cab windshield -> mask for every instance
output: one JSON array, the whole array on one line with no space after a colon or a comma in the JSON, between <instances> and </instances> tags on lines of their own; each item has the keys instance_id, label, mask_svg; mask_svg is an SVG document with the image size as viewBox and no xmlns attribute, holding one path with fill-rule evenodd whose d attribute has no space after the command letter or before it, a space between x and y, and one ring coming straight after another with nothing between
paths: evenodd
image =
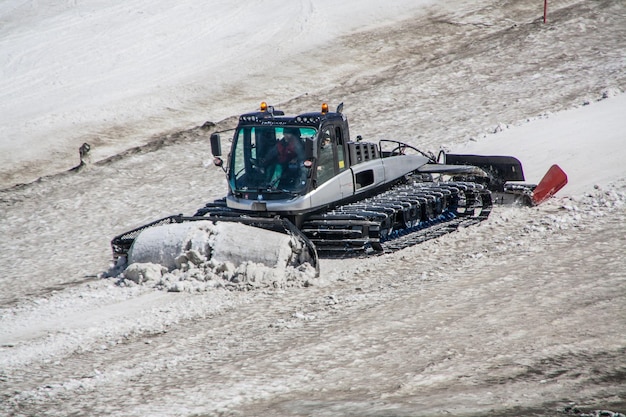
<instances>
[{"instance_id":1,"label":"cab windshield","mask_svg":"<svg viewBox=\"0 0 626 417\"><path fill-rule=\"evenodd\" d=\"M317 132L314 128L307 127L277 126L247 126L239 128L235 135L230 166L230 180L232 189L238 192L248 192L252 191L263 192L272 191L294 193L299 193L306 190L307 170L304 166L305 156L305 140L312 140Z\"/></svg>"}]
</instances>

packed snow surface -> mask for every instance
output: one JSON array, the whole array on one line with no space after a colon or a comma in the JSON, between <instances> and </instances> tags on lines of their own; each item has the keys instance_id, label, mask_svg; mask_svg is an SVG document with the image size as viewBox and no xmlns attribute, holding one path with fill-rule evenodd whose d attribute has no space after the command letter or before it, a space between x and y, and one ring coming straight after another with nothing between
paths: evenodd
<instances>
[{"instance_id":1,"label":"packed snow surface","mask_svg":"<svg viewBox=\"0 0 626 417\"><path fill-rule=\"evenodd\" d=\"M625 413L626 254L626 95L626 3L619 1L550 0L548 23L542 24L543 3L531 0L434 2L398 1L199 2L23 1L0 1L0 179L0 415L228 416L269 415L279 416L598 415L604 409ZM233 128L235 115L255 109L264 100L292 114L318 109L320 104L344 102L352 137L399 139L435 155L441 147L454 152L513 155L522 161L528 182L537 182L554 162L567 172L570 183L553 198L537 207L496 207L485 222L394 253L365 259L322 259L318 277L310 268L271 268L255 262L236 265L212 263L196 251L184 251L173 270L153 263L135 262L122 272L111 264L110 240L114 236L167 215L192 212L226 192L223 172L212 166L208 141L212 131ZM81 143L91 143L90 161L74 171ZM209 233L196 241L203 247Z\"/></svg>"},{"instance_id":2,"label":"packed snow surface","mask_svg":"<svg viewBox=\"0 0 626 417\"><path fill-rule=\"evenodd\" d=\"M570 194L580 194L598 184L607 184L615 179L624 177L626 173L622 149L626 146L624 114L626 110L626 95L622 94L609 99L600 100L560 114L547 115L512 129L505 128L500 133L492 135L480 141L471 142L455 147L454 151L460 153L479 153L483 155L492 155L513 154L522 161L525 175L528 181L537 183L552 164L558 164L568 175L568 185L564 191Z\"/></svg>"},{"instance_id":3,"label":"packed snow surface","mask_svg":"<svg viewBox=\"0 0 626 417\"><path fill-rule=\"evenodd\" d=\"M299 76L297 67L307 65L306 58L298 54L352 31L389 22L406 13L416 13L433 0L370 1L366 8L361 1L347 0L339 3L328 0L287 2L276 0L258 2L236 1L188 1L180 4L162 0L96 1L5 1L0 2L0 131L0 187L19 182L29 182L41 175L73 167L70 161L78 162L77 149L84 141L96 146L93 155L100 159L145 141L153 134L197 125L207 119L218 120L239 113L250 100L260 96L270 100L281 100L302 94L320 78L285 85L286 78ZM325 67L322 76L327 77L339 70ZM273 73L279 77L270 82Z\"/></svg>"}]
</instances>

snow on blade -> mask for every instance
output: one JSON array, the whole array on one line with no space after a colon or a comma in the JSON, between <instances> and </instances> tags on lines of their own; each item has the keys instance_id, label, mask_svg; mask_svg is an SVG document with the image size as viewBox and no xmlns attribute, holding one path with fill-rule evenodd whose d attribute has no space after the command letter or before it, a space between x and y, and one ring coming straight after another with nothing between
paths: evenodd
<instances>
[{"instance_id":1,"label":"snow on blade","mask_svg":"<svg viewBox=\"0 0 626 417\"><path fill-rule=\"evenodd\" d=\"M156 287L164 288L170 291L200 290L224 286L233 286L237 289L268 286L279 287L310 284L309 280L315 277L317 271L302 257L303 249L300 243L289 235L244 225L239 223L223 222L214 223L207 220L171 224L152 227L141 232L135 240L128 254L128 266L120 277L138 284L152 283Z\"/></svg>"},{"instance_id":2,"label":"snow on blade","mask_svg":"<svg viewBox=\"0 0 626 417\"><path fill-rule=\"evenodd\" d=\"M208 221L174 224L152 227L141 232L135 240L129 252L129 264L138 263L153 263L162 265L170 271L180 267L180 260L177 266L177 259L189 250L193 250L205 259L210 255L209 239L212 234L213 223Z\"/></svg>"},{"instance_id":3,"label":"snow on blade","mask_svg":"<svg viewBox=\"0 0 626 417\"><path fill-rule=\"evenodd\" d=\"M225 262L229 261L238 264L248 261L259 263L269 266L283 268L291 264L297 263L297 251L303 249L288 235L248 226L239 223L225 222L217 222L215 226L212 244L212 256L216 261Z\"/></svg>"}]
</instances>

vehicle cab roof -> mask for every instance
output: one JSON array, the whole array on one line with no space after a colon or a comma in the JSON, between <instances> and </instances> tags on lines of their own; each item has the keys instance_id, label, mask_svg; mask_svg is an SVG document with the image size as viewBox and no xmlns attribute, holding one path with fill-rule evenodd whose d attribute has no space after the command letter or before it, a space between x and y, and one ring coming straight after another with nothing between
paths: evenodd
<instances>
[{"instance_id":1,"label":"vehicle cab roof","mask_svg":"<svg viewBox=\"0 0 626 417\"><path fill-rule=\"evenodd\" d=\"M323 122L337 120L343 120L343 114L335 112L310 112L297 115L285 115L283 111L271 109L264 111L260 111L243 114L239 117L239 126L253 125L257 126L260 125L277 126L284 125L310 127L318 128Z\"/></svg>"}]
</instances>

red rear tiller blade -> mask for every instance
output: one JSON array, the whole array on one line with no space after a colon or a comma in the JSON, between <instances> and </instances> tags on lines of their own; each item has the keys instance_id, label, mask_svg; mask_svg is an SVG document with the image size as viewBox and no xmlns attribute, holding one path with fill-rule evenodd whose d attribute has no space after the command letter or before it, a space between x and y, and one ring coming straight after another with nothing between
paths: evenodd
<instances>
[{"instance_id":1,"label":"red rear tiller blade","mask_svg":"<svg viewBox=\"0 0 626 417\"><path fill-rule=\"evenodd\" d=\"M532 200L534 205L538 205L555 194L568 183L567 174L556 164L551 166L545 175L533 191Z\"/></svg>"}]
</instances>

